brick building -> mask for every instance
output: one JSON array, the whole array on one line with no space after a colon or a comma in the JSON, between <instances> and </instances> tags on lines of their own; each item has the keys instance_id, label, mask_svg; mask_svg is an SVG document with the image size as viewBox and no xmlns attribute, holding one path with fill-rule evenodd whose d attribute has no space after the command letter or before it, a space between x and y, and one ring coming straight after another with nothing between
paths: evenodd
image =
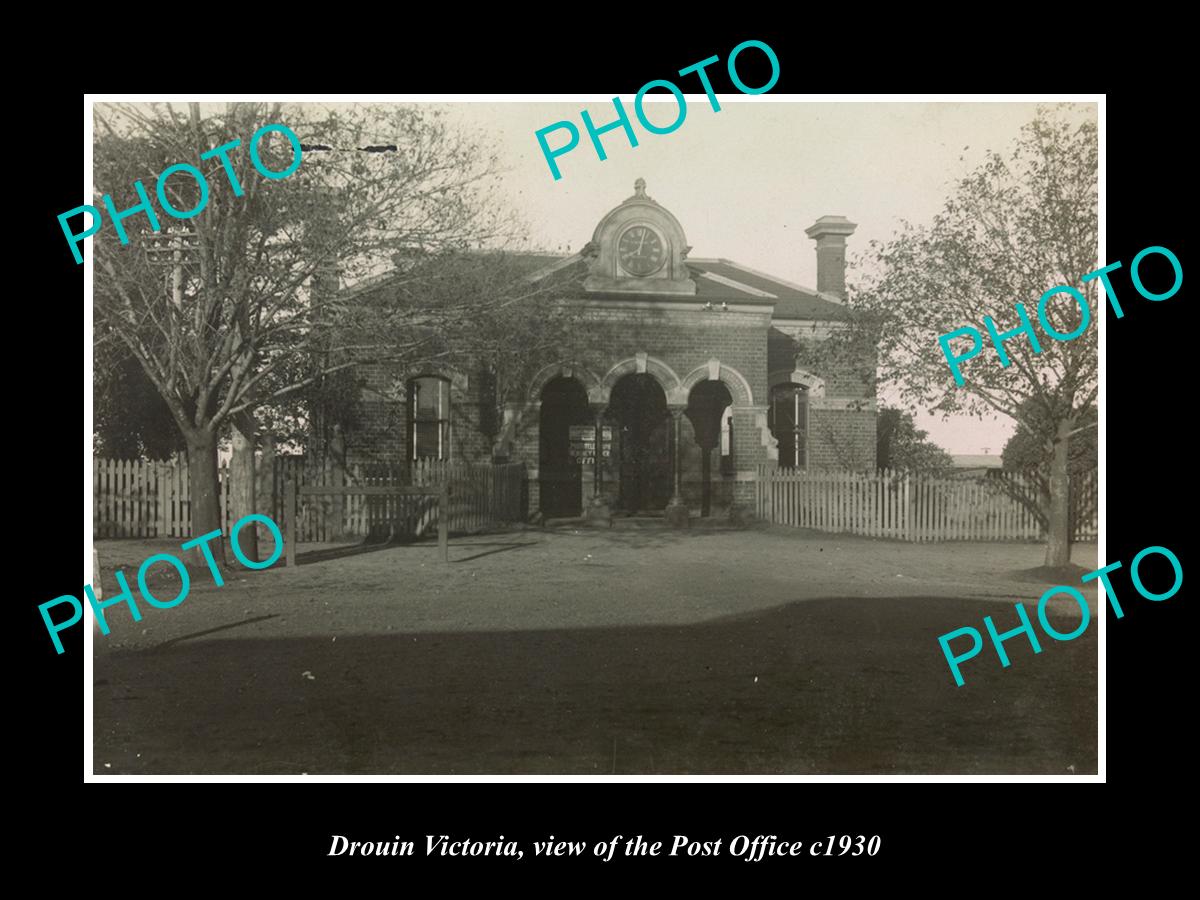
<instances>
[{"instance_id":1,"label":"brick building","mask_svg":"<svg viewBox=\"0 0 1200 900\"><path fill-rule=\"evenodd\" d=\"M845 247L856 226L841 216L822 216L807 230L818 255L818 288L805 288L721 258L692 258L681 222L650 196L640 178L633 194L601 218L587 246L570 256L528 255L531 281L576 266L583 286L571 300L585 326L576 345L532 363L527 381L505 398L500 414L487 374L438 366L399 374L381 366L364 368L361 423L342 436L347 461L401 464L414 459L433 458L475 462L501 458L527 465L530 515L567 516L666 512L667 518L720 514L751 504L757 466L874 468L875 404L872 384L848 371L819 371L805 353L845 321ZM372 282L368 290L387 290L387 278Z\"/></svg>"}]
</instances>

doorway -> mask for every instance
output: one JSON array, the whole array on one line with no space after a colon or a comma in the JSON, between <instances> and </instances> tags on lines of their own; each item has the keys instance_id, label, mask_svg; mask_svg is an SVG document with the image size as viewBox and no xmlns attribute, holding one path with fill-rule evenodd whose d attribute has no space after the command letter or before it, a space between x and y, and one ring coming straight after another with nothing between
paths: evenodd
<instances>
[{"instance_id":1,"label":"doorway","mask_svg":"<svg viewBox=\"0 0 1200 900\"><path fill-rule=\"evenodd\" d=\"M572 427L595 426L585 388L576 379L559 376L548 382L541 392L539 436L539 479L540 509L545 517L577 517L582 515L582 492L583 476L582 465L572 453L570 437Z\"/></svg>"},{"instance_id":2,"label":"doorway","mask_svg":"<svg viewBox=\"0 0 1200 900\"><path fill-rule=\"evenodd\" d=\"M665 508L672 494L671 448L670 443L671 421L663 388L650 374L626 374L618 380L611 393L608 415L615 422L619 436L619 483L618 506L627 516L642 512L660 512Z\"/></svg>"},{"instance_id":3,"label":"doorway","mask_svg":"<svg viewBox=\"0 0 1200 900\"><path fill-rule=\"evenodd\" d=\"M721 460L731 459L732 449L729 445L731 434L725 427L727 420L727 411L732 403L732 397L726 385L716 379L699 382L690 392L686 413L692 425L696 443L701 451L701 477L702 481L701 508L701 517L709 517L712 505L712 458L715 451L720 451Z\"/></svg>"}]
</instances>

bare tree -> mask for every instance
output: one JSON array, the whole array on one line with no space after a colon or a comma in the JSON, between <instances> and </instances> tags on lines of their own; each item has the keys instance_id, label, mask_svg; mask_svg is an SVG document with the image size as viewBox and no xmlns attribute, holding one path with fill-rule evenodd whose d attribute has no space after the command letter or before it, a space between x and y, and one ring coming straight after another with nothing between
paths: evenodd
<instances>
[{"instance_id":1,"label":"bare tree","mask_svg":"<svg viewBox=\"0 0 1200 900\"><path fill-rule=\"evenodd\" d=\"M187 111L172 105L98 106L94 180L97 197L110 193L117 210L136 205L135 181L148 182L169 166L184 162L202 171L205 187L184 171L163 181L163 196L175 210L200 212L180 223L162 214L163 225L186 226L187 252L166 250L173 263L163 267L150 217L141 211L123 220L128 244L104 230L92 240L96 261L95 309L98 331L124 344L163 398L188 445L194 537L220 528L216 445L223 426L252 430L254 411L298 395L328 375L370 361L407 359L441 343L438 325L454 314L456 326L509 298L505 290L448 301L443 291L431 307L419 290L440 272L432 261L486 243L499 244L515 235L515 222L497 203L495 158L477 140L450 127L440 110L426 106L342 107L235 104L211 109L192 104ZM301 165L285 177L265 178L251 166L249 140L263 125L284 124L301 139ZM393 269L393 256L402 252L428 261L401 273L411 303L348 301L337 289L338 278L354 283ZM285 173L298 157L283 134L270 131L255 148L268 172ZM203 161L201 154L236 141L241 145Z\"/></svg>"}]
</instances>

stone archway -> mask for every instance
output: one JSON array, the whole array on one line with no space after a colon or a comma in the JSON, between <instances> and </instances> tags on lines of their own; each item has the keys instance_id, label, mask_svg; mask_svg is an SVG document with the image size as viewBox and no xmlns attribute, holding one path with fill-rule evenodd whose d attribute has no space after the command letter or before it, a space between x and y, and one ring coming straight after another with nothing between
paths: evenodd
<instances>
[{"instance_id":1,"label":"stone archway","mask_svg":"<svg viewBox=\"0 0 1200 900\"><path fill-rule=\"evenodd\" d=\"M732 404L736 407L754 407L753 391L749 382L737 369L722 363L718 358L712 358L704 365L692 370L680 381L680 389L685 398L689 396L694 388L703 381L720 381L728 389L732 398Z\"/></svg>"},{"instance_id":2,"label":"stone archway","mask_svg":"<svg viewBox=\"0 0 1200 900\"><path fill-rule=\"evenodd\" d=\"M574 378L585 388L589 403L602 403L602 394L606 400L607 395L603 387L601 379L588 368L573 361L558 361L547 365L538 370L531 379L527 393L527 402L531 404L540 402L543 390L550 381L557 377Z\"/></svg>"},{"instance_id":3,"label":"stone archway","mask_svg":"<svg viewBox=\"0 0 1200 900\"><path fill-rule=\"evenodd\" d=\"M651 376L663 390L668 406L681 407L686 404L686 392L681 390L681 381L673 369L663 361L644 353L638 353L634 356L616 363L601 380L601 402L608 405L614 387L622 377L632 374L643 374Z\"/></svg>"}]
</instances>

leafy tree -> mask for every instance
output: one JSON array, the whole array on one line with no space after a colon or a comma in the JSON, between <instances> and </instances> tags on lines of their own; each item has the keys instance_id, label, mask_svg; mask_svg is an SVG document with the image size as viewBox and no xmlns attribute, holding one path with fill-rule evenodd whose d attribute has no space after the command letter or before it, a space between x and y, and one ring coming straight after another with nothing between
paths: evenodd
<instances>
[{"instance_id":1,"label":"leafy tree","mask_svg":"<svg viewBox=\"0 0 1200 900\"><path fill-rule=\"evenodd\" d=\"M946 474L954 467L952 457L942 448L928 440L928 432L917 428L912 415L901 410L889 408L881 408L877 420L877 468L932 474Z\"/></svg>"},{"instance_id":2,"label":"leafy tree","mask_svg":"<svg viewBox=\"0 0 1200 900\"><path fill-rule=\"evenodd\" d=\"M1045 421L1035 406L1024 417L1002 451L1002 467L1009 472L1035 473L1048 484L1049 472L1053 460L1054 430L1053 423ZM1097 412L1094 406L1082 414L1070 441L1068 468L1072 477L1094 471L1098 468L1097 423Z\"/></svg>"},{"instance_id":3,"label":"leafy tree","mask_svg":"<svg viewBox=\"0 0 1200 900\"><path fill-rule=\"evenodd\" d=\"M158 212L164 226L187 232L188 250L158 252L148 216L138 212L123 221L130 243L122 246L110 222L94 239L96 324L137 360L167 406L188 448L194 536L219 528L216 448L222 430L233 426L235 454L249 442L251 460L256 418L293 402L334 374L368 361L409 360L435 346L450 307L465 319L508 301L509 291L427 303L418 287L440 273L436 260L484 243L499 244L515 234L513 219L495 203L496 158L484 150L480 139L450 128L441 110L428 106L327 107L319 105L232 104L220 108L98 105L94 163L95 205L108 193L119 210L137 204L134 181L152 185L166 167L182 162L200 169L207 181L207 204L183 223ZM252 167L248 144L259 127L279 122L291 128L303 145L300 167L283 178L268 180ZM387 270L399 250L428 261L410 269L409 303L346 302L335 281L359 282ZM282 133L268 133L258 144L263 166L282 173L294 162L293 148ZM178 211L196 209L201 199L197 182L184 171L165 181L166 198ZM202 161L201 154L232 141L242 142L226 157L240 187L235 186L218 155ZM213 547L223 562L223 546Z\"/></svg>"},{"instance_id":4,"label":"leafy tree","mask_svg":"<svg viewBox=\"0 0 1200 900\"><path fill-rule=\"evenodd\" d=\"M107 353L97 345L93 391L94 450L97 455L120 459L167 459L184 448L184 441L167 405L136 359L126 354Z\"/></svg>"},{"instance_id":5,"label":"leafy tree","mask_svg":"<svg viewBox=\"0 0 1200 900\"><path fill-rule=\"evenodd\" d=\"M1024 128L1006 155L993 151L979 168L957 182L941 211L926 226L907 223L890 241L873 243L860 265L861 281L850 300L861 314L845 341L879 348L880 384L895 387L906 404L943 412L1003 413L1047 438L1049 492L1041 501L1048 526L1046 566L1065 566L1070 558L1067 480L1071 438L1097 397L1097 328L1091 322L1075 340L1060 341L1039 333L1040 355L1023 334L1003 345L1012 363L1003 367L984 333L984 351L963 369L964 385L957 386L937 338L969 325L983 331L982 317L992 315L1000 332L1019 325L1013 302L1024 303L1037 329L1037 304L1044 293L1057 286L1072 286L1083 294L1091 317L1099 316L1096 282L1082 283L1082 276L1097 268L1097 129L1093 120L1076 125L1060 111L1042 109ZM1071 333L1081 322L1082 312L1069 295L1057 295L1046 307L1051 326L1060 333ZM956 355L969 349L958 338L950 344Z\"/></svg>"},{"instance_id":6,"label":"leafy tree","mask_svg":"<svg viewBox=\"0 0 1200 900\"><path fill-rule=\"evenodd\" d=\"M1024 481L1005 481L1004 486L1009 495L1020 502L1036 516L1043 528L1048 527L1047 512L1049 508L1050 478L1054 457L1054 433L1052 423L1045 422L1035 407L1019 425L1002 452L1002 464L1006 471L1020 473L1025 476ZM1070 438L1068 463L1070 507L1072 513L1085 518L1093 514L1097 496L1091 495L1089 503L1082 503L1074 490L1086 474L1097 470L1098 462L1096 409L1094 405L1084 413Z\"/></svg>"}]
</instances>

